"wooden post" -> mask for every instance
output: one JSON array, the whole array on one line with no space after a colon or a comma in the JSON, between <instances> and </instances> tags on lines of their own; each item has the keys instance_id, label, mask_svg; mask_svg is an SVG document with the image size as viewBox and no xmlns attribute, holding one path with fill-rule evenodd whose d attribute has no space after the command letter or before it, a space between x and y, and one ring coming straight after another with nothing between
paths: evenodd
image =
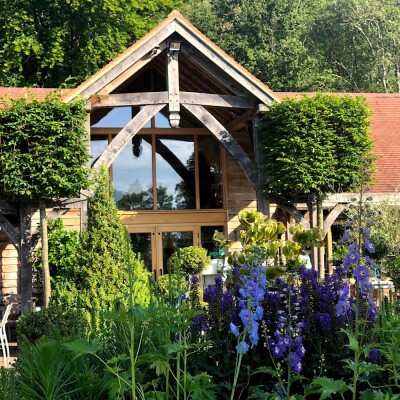
<instances>
[{"instance_id":1,"label":"wooden post","mask_svg":"<svg viewBox=\"0 0 400 400\"><path fill-rule=\"evenodd\" d=\"M311 228L316 227L317 225L317 208L315 202L316 201L311 201L307 203L309 211L310 227ZM314 270L318 270L318 250L316 247L312 247L311 250L311 262Z\"/></svg>"},{"instance_id":2,"label":"wooden post","mask_svg":"<svg viewBox=\"0 0 400 400\"><path fill-rule=\"evenodd\" d=\"M51 297L51 287L49 266L48 253L48 234L46 213L45 202L44 200L41 200L39 205L40 211L40 227L41 241L42 249L41 247L42 263L43 280L44 298L44 307L47 308Z\"/></svg>"},{"instance_id":3,"label":"wooden post","mask_svg":"<svg viewBox=\"0 0 400 400\"><path fill-rule=\"evenodd\" d=\"M322 279L326 278L325 277L325 247L323 246L318 248L318 263L319 277ZM323 207L323 203L322 199L318 196L317 203L317 213L318 227L322 232L324 229L324 222Z\"/></svg>"},{"instance_id":4,"label":"wooden post","mask_svg":"<svg viewBox=\"0 0 400 400\"><path fill-rule=\"evenodd\" d=\"M330 228L328 229L326 236L326 242L328 261L328 274L331 275L333 274L333 264L332 259L333 253L332 236L332 232Z\"/></svg>"},{"instance_id":5,"label":"wooden post","mask_svg":"<svg viewBox=\"0 0 400 400\"><path fill-rule=\"evenodd\" d=\"M23 312L31 309L32 285L32 266L30 261L32 249L31 220L32 204L25 202L20 202L20 247L19 262L21 270L20 292L21 294L21 311Z\"/></svg>"},{"instance_id":6,"label":"wooden post","mask_svg":"<svg viewBox=\"0 0 400 400\"><path fill-rule=\"evenodd\" d=\"M167 55L167 82L168 98L169 110L170 114L169 117L169 121L171 128L176 128L179 126L180 118L180 113L179 82L179 70L178 55L179 51L168 50Z\"/></svg>"},{"instance_id":7,"label":"wooden post","mask_svg":"<svg viewBox=\"0 0 400 400\"><path fill-rule=\"evenodd\" d=\"M254 152L256 163L257 178L256 185L257 206L257 210L263 213L266 217L270 218L270 206L269 197L263 193L262 187L262 183L265 182L265 175L263 167L264 162L263 155L259 138L258 126L260 118L260 115L255 115L253 119L253 140Z\"/></svg>"}]
</instances>

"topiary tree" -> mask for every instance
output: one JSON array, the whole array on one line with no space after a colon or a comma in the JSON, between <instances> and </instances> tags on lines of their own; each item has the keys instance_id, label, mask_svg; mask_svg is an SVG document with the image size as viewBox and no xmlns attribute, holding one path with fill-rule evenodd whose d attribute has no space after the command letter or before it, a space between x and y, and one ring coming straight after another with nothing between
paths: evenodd
<instances>
[{"instance_id":1,"label":"topiary tree","mask_svg":"<svg viewBox=\"0 0 400 400\"><path fill-rule=\"evenodd\" d=\"M207 255L207 251L206 249L194 246L189 246L180 249L171 255L171 256L168 260L168 266L169 270L176 274L181 274L188 277L191 275L196 275L202 272L207 266L211 261L210 257Z\"/></svg>"},{"instance_id":2,"label":"topiary tree","mask_svg":"<svg viewBox=\"0 0 400 400\"><path fill-rule=\"evenodd\" d=\"M50 279L46 255L47 237L47 229L45 215L45 199L76 197L88 184L86 165L88 158L86 131L83 124L86 118L85 102L78 100L67 104L62 102L57 95L50 95L43 102L33 98L13 100L4 100L5 108L0 110L0 198L12 200L18 202L21 213L21 225L20 232L22 247L18 248L22 269L21 287L23 308L27 304L31 294L31 268L28 261L30 253L30 222L32 211L31 202L39 202L41 213L41 234L42 238L45 305L47 305L51 294ZM14 239L16 246L18 241Z\"/></svg>"},{"instance_id":3,"label":"topiary tree","mask_svg":"<svg viewBox=\"0 0 400 400\"><path fill-rule=\"evenodd\" d=\"M149 276L140 260L133 253L124 227L121 223L117 208L113 196L113 189L110 183L107 171L104 167L99 174L94 194L89 200L87 230L82 234L81 253L79 258L80 270L80 275L77 288L86 292L85 299L85 305L88 309L107 310L111 309L116 299L125 295L128 290L132 290L134 303L144 305L148 304L150 299ZM128 263L132 269L133 282L129 281Z\"/></svg>"},{"instance_id":4,"label":"topiary tree","mask_svg":"<svg viewBox=\"0 0 400 400\"><path fill-rule=\"evenodd\" d=\"M373 170L372 144L369 129L369 120L370 112L363 97L339 96L318 94L313 97L304 96L300 99L285 98L281 103L274 103L262 119L259 127L262 140L262 147L266 177L263 189L266 195L274 197L279 201L286 200L306 199L308 203L317 205L319 228L323 228L322 200L326 194L330 193L351 191L370 181Z\"/></svg>"}]
</instances>

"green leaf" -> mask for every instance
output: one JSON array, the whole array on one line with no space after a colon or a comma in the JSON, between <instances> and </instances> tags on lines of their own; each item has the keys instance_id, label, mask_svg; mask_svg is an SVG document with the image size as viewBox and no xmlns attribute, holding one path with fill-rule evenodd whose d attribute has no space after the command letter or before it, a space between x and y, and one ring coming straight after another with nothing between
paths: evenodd
<instances>
[{"instance_id":1,"label":"green leaf","mask_svg":"<svg viewBox=\"0 0 400 400\"><path fill-rule=\"evenodd\" d=\"M322 400L328 398L333 394L342 394L349 390L349 388L344 381L340 380L335 380L325 377L321 377L313 380L310 386L308 387L307 392L308 394L315 393L321 393L320 399Z\"/></svg>"},{"instance_id":2,"label":"green leaf","mask_svg":"<svg viewBox=\"0 0 400 400\"><path fill-rule=\"evenodd\" d=\"M101 344L97 339L93 339L93 340L89 342L89 341L83 339L79 339L72 342L66 343L63 345L75 354L75 357L79 357L88 354L94 354L101 348Z\"/></svg>"}]
</instances>

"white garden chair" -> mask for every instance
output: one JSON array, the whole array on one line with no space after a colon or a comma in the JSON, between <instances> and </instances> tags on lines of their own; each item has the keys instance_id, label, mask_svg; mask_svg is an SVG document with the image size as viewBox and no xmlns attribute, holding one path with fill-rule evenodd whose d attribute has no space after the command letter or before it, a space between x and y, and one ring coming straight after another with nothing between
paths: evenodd
<instances>
[{"instance_id":1,"label":"white garden chair","mask_svg":"<svg viewBox=\"0 0 400 400\"><path fill-rule=\"evenodd\" d=\"M3 356L4 364L5 368L8 364L10 359L10 353L8 341L7 337L6 326L8 319L12 306L12 304L8 304L4 312L2 319L0 323L0 338Z\"/></svg>"}]
</instances>

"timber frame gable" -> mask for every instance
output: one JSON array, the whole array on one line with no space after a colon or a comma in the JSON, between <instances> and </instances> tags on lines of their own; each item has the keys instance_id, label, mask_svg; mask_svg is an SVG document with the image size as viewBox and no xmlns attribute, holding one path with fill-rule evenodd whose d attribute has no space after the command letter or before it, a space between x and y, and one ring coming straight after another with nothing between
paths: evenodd
<instances>
[{"instance_id":1,"label":"timber frame gable","mask_svg":"<svg viewBox=\"0 0 400 400\"><path fill-rule=\"evenodd\" d=\"M131 120L125 125L92 166L96 170L102 165L110 166L125 146L146 123L159 112L168 114L171 127L178 127L181 113L196 119L218 140L237 162L254 189L258 186L257 170L256 166L258 157L256 132L257 114L268 110L268 104L278 100L270 89L241 66L199 31L177 11L173 11L166 19L145 36L75 89L64 94L63 100L68 102L80 95L88 99L88 109L91 113L91 123L95 122L115 107L132 107L138 110ZM244 150L233 133L243 128L249 129L248 135L252 138L254 157ZM153 75L157 74L159 79L164 74L165 82L145 87L140 91L136 91L142 75L149 72ZM179 43L179 52L170 48L171 43Z\"/></svg>"}]
</instances>

